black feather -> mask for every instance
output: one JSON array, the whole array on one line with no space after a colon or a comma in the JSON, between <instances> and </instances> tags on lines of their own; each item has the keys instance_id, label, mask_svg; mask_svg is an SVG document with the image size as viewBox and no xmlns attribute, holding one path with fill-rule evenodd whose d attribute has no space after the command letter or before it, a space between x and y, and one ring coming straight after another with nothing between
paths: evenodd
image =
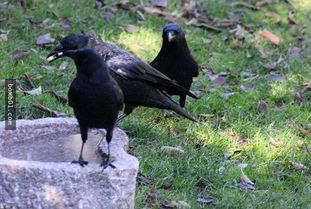
<instances>
[{"instance_id":1,"label":"black feather","mask_svg":"<svg viewBox=\"0 0 311 209\"><path fill-rule=\"evenodd\" d=\"M160 51L156 58L149 64L164 74L171 79L176 81L179 85L188 90L190 89L192 82L194 77L198 76L198 65L191 53L188 47L184 32L179 25L175 24L169 24L164 27L162 36L163 40L162 46ZM176 91L172 88L167 88L166 90L168 94L173 95L180 95L180 105L183 107L185 103L186 94ZM168 39L171 38L171 40Z\"/></svg>"},{"instance_id":2,"label":"black feather","mask_svg":"<svg viewBox=\"0 0 311 209\"><path fill-rule=\"evenodd\" d=\"M77 34L72 34L66 37L61 42L63 52L64 51L76 48L78 44L81 47L85 47L92 48L100 54L108 66L112 77L116 80L123 92L124 96L125 109L123 114L119 118L119 120L131 113L136 106L141 106L172 110L181 115L192 120L194 120L186 111L181 108L170 98L165 94L165 89L173 89L182 94L186 94L190 96L195 97L193 94L173 81L169 78L146 63L131 53L116 46L102 41L101 39L97 37L95 33L87 33L87 35ZM88 40L85 46L81 46L81 42L84 42L85 38ZM65 39L68 40L66 44L63 43ZM56 52L57 46L54 51L50 55ZM71 43L75 43L75 45L70 46ZM77 39L74 41L69 39Z\"/></svg>"}]
</instances>

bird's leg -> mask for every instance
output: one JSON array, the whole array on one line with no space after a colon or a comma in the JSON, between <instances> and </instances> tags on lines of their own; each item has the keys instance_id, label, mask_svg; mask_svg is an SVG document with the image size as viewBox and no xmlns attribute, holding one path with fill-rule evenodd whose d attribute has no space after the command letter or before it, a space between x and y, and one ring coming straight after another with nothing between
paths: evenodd
<instances>
[{"instance_id":1,"label":"bird's leg","mask_svg":"<svg viewBox=\"0 0 311 209\"><path fill-rule=\"evenodd\" d=\"M112 138L112 136L113 128L109 130L107 128L106 139L108 146L108 152L107 159L103 161L100 165L102 167L104 168L102 169L106 169L109 165L110 166L113 168L117 168L111 163L113 162L110 157L110 142Z\"/></svg>"},{"instance_id":2,"label":"bird's leg","mask_svg":"<svg viewBox=\"0 0 311 209\"><path fill-rule=\"evenodd\" d=\"M81 128L80 126L80 130L82 139L82 144L80 152L79 158L76 162L76 160L72 161L72 163L77 163L81 165L83 167L89 163L83 159L83 151L84 145L87 139L87 133L88 129L86 128Z\"/></svg>"},{"instance_id":3,"label":"bird's leg","mask_svg":"<svg viewBox=\"0 0 311 209\"><path fill-rule=\"evenodd\" d=\"M116 122L118 123L120 121L124 118L130 114L124 112L123 114L122 114L118 117Z\"/></svg>"},{"instance_id":4,"label":"bird's leg","mask_svg":"<svg viewBox=\"0 0 311 209\"><path fill-rule=\"evenodd\" d=\"M186 95L181 95L180 98L179 102L181 107L185 108L183 107L185 107Z\"/></svg>"},{"instance_id":5,"label":"bird's leg","mask_svg":"<svg viewBox=\"0 0 311 209\"><path fill-rule=\"evenodd\" d=\"M132 105L126 104L125 103L124 113L119 116L116 122L117 123L130 114L131 114L134 108Z\"/></svg>"}]
</instances>

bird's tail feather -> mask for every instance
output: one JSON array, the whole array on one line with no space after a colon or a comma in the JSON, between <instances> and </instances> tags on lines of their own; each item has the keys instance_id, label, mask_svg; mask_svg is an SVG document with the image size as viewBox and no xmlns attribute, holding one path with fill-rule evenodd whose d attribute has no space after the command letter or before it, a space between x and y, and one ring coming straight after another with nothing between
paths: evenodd
<instances>
[{"instance_id":1,"label":"bird's tail feather","mask_svg":"<svg viewBox=\"0 0 311 209\"><path fill-rule=\"evenodd\" d=\"M163 102L165 105L167 110L168 109L173 110L173 111L182 116L192 121L197 122L194 118L187 113L187 111L178 104L172 100L168 97L164 100L160 102Z\"/></svg>"}]
</instances>

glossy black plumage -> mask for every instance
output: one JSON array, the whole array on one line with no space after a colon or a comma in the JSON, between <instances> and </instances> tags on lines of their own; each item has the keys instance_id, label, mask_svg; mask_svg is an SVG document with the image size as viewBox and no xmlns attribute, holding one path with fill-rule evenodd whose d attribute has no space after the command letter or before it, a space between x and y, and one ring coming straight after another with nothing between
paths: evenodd
<instances>
[{"instance_id":1,"label":"glossy black plumage","mask_svg":"<svg viewBox=\"0 0 311 209\"><path fill-rule=\"evenodd\" d=\"M159 53L156 58L149 64L167 76L171 79L174 80L181 86L188 90L190 89L192 82L194 77L198 76L198 65L191 53L188 47L184 32L180 26L176 24L169 24L164 27L163 31L162 36L163 41L161 49ZM186 94L177 91L171 88L167 88L166 90L168 94L173 95L180 95L180 104L183 108L185 105Z\"/></svg>"},{"instance_id":2,"label":"glossy black plumage","mask_svg":"<svg viewBox=\"0 0 311 209\"><path fill-rule=\"evenodd\" d=\"M102 128L106 129L106 138L108 145L108 160L102 163L102 166L107 167L110 163L110 151L109 144L112 138L113 129L118 116L118 111L122 109L123 101L123 93L115 80L111 76L108 70L108 68L99 54L93 50L84 48L85 49L70 50L56 55L56 59L63 56L71 57L75 62L77 73L75 78L71 84L68 92L69 104L73 109L79 124L83 143L81 149L80 157L78 161L73 161L73 163L78 163L82 166L88 163L82 158L83 146L87 139L88 129L91 128Z\"/></svg>"},{"instance_id":3,"label":"glossy black plumage","mask_svg":"<svg viewBox=\"0 0 311 209\"><path fill-rule=\"evenodd\" d=\"M190 115L171 99L164 91L164 89L173 89L176 91L194 97L196 96L173 81L163 74L150 66L131 53L116 46L108 43L103 42L93 33L88 33L87 35L77 34L71 34L62 39L61 42L49 56L50 57L58 51L61 51L85 47L91 48L97 51L102 57L109 67L111 74L116 80L123 91L125 107L124 113L117 119L120 120L132 112L135 107L141 106L172 110L181 115L191 120L195 120Z\"/></svg>"}]
</instances>

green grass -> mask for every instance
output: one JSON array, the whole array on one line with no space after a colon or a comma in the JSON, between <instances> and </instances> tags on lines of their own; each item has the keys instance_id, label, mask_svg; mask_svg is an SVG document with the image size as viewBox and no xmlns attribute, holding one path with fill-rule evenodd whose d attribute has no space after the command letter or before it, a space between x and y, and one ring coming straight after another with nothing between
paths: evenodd
<instances>
[{"instance_id":1,"label":"green grass","mask_svg":"<svg viewBox=\"0 0 311 209\"><path fill-rule=\"evenodd\" d=\"M302 85L311 81L310 38L310 13L311 5L309 1L292 1L292 6L280 1L264 7L259 11L254 11L244 8L230 7L231 1L208 0L201 4L200 8L205 9L211 17L225 19L227 11L232 12L241 11L245 13L243 23L252 25L253 33L245 32L245 41L231 39L224 41L231 34L226 30L218 35L210 44L204 44L203 39L210 38L216 34L181 23L183 28L192 33L187 34L188 45L202 68L212 68L216 73L229 72L228 87L214 87L207 76L202 72L191 88L195 91L202 90L199 100L187 99L187 109L191 115L210 114L196 124L180 117L164 118L160 110L144 108L137 108L132 115L122 121L120 125L130 136L130 152L140 159L140 172L150 180L150 185L137 184L136 208L159 208L163 200L184 200L193 208L311 208L311 171L298 170L289 165L289 161L300 162L311 169L310 153L303 151L303 147L310 146L310 138L300 133L299 128L311 131L311 117L310 90L302 93L303 102L295 102L294 91L302 91ZM38 86L42 86L44 93L40 95L25 95L21 92L17 93L18 108L17 115L19 119L47 117L43 113L31 107L32 103L38 102L60 112L73 116L71 108L58 102L46 92L53 90L66 97L69 84L74 77L75 69L72 61L67 60L70 64L68 69L62 71L58 69L61 61L53 63L54 69L44 69L45 58L52 48L37 47L35 43L38 36L49 33L58 41L61 36L73 32L95 30L106 41L114 43L132 51L149 62L157 53L161 44L161 29L167 22L160 17L145 14L145 21L138 25L138 17L130 12L119 10L111 22L106 22L100 15L104 12L94 8L94 4L89 1L26 1L28 5L26 10L15 4L11 4L10 8L0 8L0 18L7 17L8 22L0 22L0 29L9 32L7 41L0 41L0 80L8 78L18 78L23 85L28 86L22 75L27 72ZM254 191L242 191L236 186L240 181L241 171L236 167L240 163L247 163L244 173L252 180L256 182ZM286 59L273 71L285 79L282 83L269 78L269 72L262 65L277 60L282 53ZM282 42L278 47L258 36L258 31L266 29L281 37ZM161 146L180 146L186 153L179 155L169 155L161 150ZM36 51L19 60L11 60L10 55L17 50L31 50ZM287 20L289 10L295 11L295 19L300 25L297 30L292 30ZM196 201L198 195L212 197L214 201L212 205L201 204ZM264 100L268 106L266 114L262 115L257 112L257 105L260 100ZM120 24L133 24L139 29L133 33L129 33L120 28ZM295 46L302 48L305 55L291 56L288 49ZM167 11L182 10L177 0L170 0ZM71 28L65 29L57 24L61 18L70 18ZM39 23L48 18L48 24L40 29L29 23L28 18ZM275 50L274 54L264 59L259 56L259 47L266 51ZM241 74L242 70L251 72L259 76L251 81ZM152 188L156 188L160 193L159 197L155 200L147 196ZM268 142L272 136L283 144L279 147L275 147ZM240 91L239 86L255 85L252 91ZM280 16L276 19L265 17L265 12L274 12ZM205 188L199 188L197 185L201 178L209 182ZM310 40L300 41L293 37L304 33ZM227 92L237 92L232 96L224 100L221 95ZM229 160L224 157L224 153L232 152L239 149ZM4 90L0 94L0 105L4 107ZM171 181L172 187L163 190L162 185ZM0 119L4 121L4 109L0 109ZM246 143L238 144L240 139L246 139ZM275 21L280 21L281 26L274 25ZM205 146L198 147L199 142ZM106 1L111 6L112 1ZM220 173L219 168L225 170ZM248 53L252 58L247 58Z\"/></svg>"}]
</instances>

